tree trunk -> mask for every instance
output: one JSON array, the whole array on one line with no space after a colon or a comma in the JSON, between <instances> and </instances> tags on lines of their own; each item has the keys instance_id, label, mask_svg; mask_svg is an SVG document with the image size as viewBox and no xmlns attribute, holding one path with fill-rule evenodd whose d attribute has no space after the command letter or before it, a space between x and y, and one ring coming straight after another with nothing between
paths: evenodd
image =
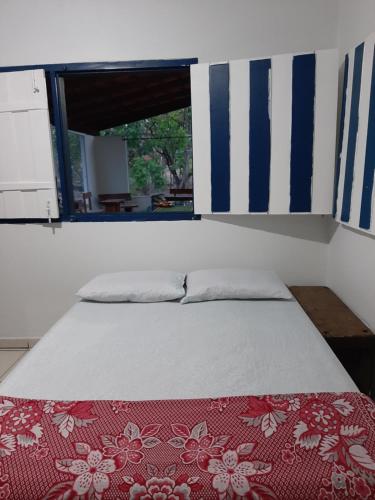
<instances>
[{"instance_id":1,"label":"tree trunk","mask_svg":"<svg viewBox=\"0 0 375 500\"><path fill-rule=\"evenodd\" d=\"M189 172L190 168L190 164L191 150L187 149L185 149L184 154L184 167L182 177L179 186L182 189L187 187L187 183L190 177L191 177L191 173Z\"/></svg>"}]
</instances>

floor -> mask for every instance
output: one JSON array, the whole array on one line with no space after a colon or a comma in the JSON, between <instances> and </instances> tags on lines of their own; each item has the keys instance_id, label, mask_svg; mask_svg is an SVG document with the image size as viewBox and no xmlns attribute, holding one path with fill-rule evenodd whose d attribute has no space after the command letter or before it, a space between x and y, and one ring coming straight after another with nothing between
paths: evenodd
<instances>
[{"instance_id":1,"label":"floor","mask_svg":"<svg viewBox=\"0 0 375 500\"><path fill-rule=\"evenodd\" d=\"M0 382L5 378L8 373L12 370L17 363L33 346L37 340L35 339L26 339L22 341L20 340L7 342L4 340L1 341L0 346Z\"/></svg>"}]
</instances>

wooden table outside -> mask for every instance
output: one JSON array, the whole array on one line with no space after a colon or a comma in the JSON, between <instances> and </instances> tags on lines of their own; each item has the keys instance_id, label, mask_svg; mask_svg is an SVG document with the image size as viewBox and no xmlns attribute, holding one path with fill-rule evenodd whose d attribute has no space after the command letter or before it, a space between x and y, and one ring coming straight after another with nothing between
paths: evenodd
<instances>
[{"instance_id":1,"label":"wooden table outside","mask_svg":"<svg viewBox=\"0 0 375 500\"><path fill-rule=\"evenodd\" d=\"M136 208L138 205L130 201L126 201L122 198L112 198L114 199L102 200L99 203L104 206L104 211L108 213L119 212L121 211L121 207L124 207L125 211L128 212L132 212L133 208Z\"/></svg>"}]
</instances>

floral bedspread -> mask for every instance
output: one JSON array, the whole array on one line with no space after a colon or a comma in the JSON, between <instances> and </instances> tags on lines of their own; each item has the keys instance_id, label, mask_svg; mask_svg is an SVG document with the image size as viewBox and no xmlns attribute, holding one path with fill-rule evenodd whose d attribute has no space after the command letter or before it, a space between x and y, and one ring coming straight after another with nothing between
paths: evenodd
<instances>
[{"instance_id":1,"label":"floral bedspread","mask_svg":"<svg viewBox=\"0 0 375 500\"><path fill-rule=\"evenodd\" d=\"M375 404L366 396L356 393L322 393L273 396L248 396L213 399L132 402L116 401L44 401L0 397L0 499L122 499L241 499L320 499L375 498Z\"/></svg>"}]
</instances>

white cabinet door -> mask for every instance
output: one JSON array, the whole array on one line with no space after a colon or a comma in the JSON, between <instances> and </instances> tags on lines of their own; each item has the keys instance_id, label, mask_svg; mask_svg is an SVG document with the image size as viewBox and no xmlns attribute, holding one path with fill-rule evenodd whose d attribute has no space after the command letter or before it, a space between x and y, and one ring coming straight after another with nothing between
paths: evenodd
<instances>
[{"instance_id":1,"label":"white cabinet door","mask_svg":"<svg viewBox=\"0 0 375 500\"><path fill-rule=\"evenodd\" d=\"M343 93L341 112L338 154L338 169L336 209L336 220L355 229L374 235L375 231L375 32L362 43L348 53L345 58Z\"/></svg>"},{"instance_id":2,"label":"white cabinet door","mask_svg":"<svg viewBox=\"0 0 375 500\"><path fill-rule=\"evenodd\" d=\"M260 59L232 61L224 63L200 64L191 66L192 121L194 176L194 204L196 213L206 214L215 213L242 214L251 213L286 214L293 213L332 214L334 182L338 79L338 54L335 50L319 50L309 54L289 54Z\"/></svg>"}]
</instances>

